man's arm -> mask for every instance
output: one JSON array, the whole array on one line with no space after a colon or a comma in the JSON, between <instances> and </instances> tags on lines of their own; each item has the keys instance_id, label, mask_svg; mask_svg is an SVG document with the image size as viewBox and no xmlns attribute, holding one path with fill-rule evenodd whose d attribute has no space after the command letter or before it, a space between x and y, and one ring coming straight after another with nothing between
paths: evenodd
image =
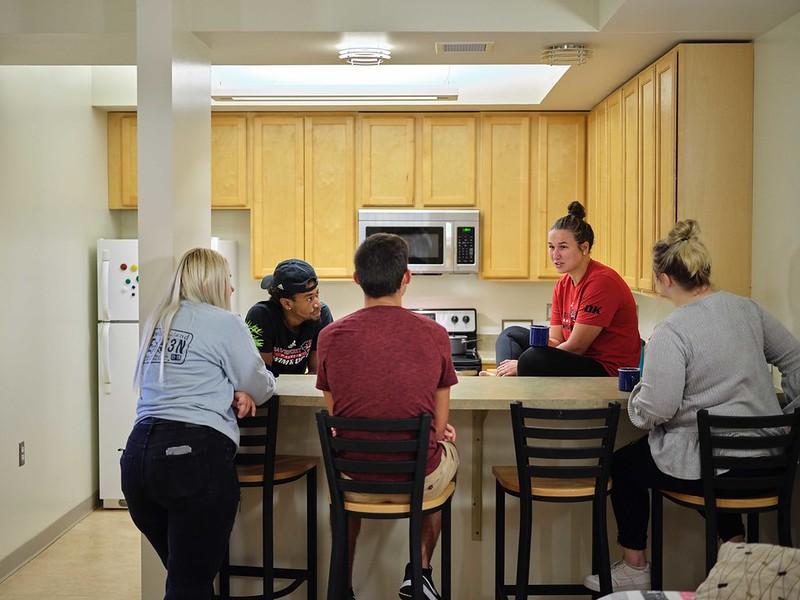
<instances>
[{"instance_id":1,"label":"man's arm","mask_svg":"<svg viewBox=\"0 0 800 600\"><path fill-rule=\"evenodd\" d=\"M445 430L448 423L449 415L450 387L437 388L434 396L435 406L434 423L437 442L445 439Z\"/></svg>"},{"instance_id":2,"label":"man's arm","mask_svg":"<svg viewBox=\"0 0 800 600\"><path fill-rule=\"evenodd\" d=\"M328 412L330 415L334 415L333 408L334 406L332 393L329 391L323 391L323 394Z\"/></svg>"},{"instance_id":3,"label":"man's arm","mask_svg":"<svg viewBox=\"0 0 800 600\"><path fill-rule=\"evenodd\" d=\"M573 327L572 331L568 340L564 341L557 345L559 349L582 355L586 352L603 329L603 327L577 323Z\"/></svg>"},{"instance_id":4,"label":"man's arm","mask_svg":"<svg viewBox=\"0 0 800 600\"><path fill-rule=\"evenodd\" d=\"M273 353L271 352L260 352L260 354L263 360L266 365L271 367L273 362Z\"/></svg>"}]
</instances>

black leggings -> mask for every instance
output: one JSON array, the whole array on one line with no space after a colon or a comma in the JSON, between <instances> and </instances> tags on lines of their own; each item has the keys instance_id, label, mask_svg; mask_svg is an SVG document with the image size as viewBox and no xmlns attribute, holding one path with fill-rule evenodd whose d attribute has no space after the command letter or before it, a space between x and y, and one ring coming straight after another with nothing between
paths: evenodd
<instances>
[{"instance_id":1,"label":"black leggings","mask_svg":"<svg viewBox=\"0 0 800 600\"><path fill-rule=\"evenodd\" d=\"M688 480L675 478L661 471L652 458L647 435L614 452L611 470L613 485L611 493L612 504L618 526L618 542L622 547L634 550L644 550L647 546L647 534L650 506L650 498L649 491L654 488L695 495L703 496L702 480ZM735 536L745 534L740 514L723 513L717 512L719 536L724 542Z\"/></svg>"},{"instance_id":2,"label":"black leggings","mask_svg":"<svg viewBox=\"0 0 800 600\"><path fill-rule=\"evenodd\" d=\"M531 347L529 341L529 331L522 327L514 326L505 329L499 335L496 342L496 362L498 366L503 360L512 359L518 360L517 371L518 376L598 377L605 377L610 375L598 361L581 355L551 347Z\"/></svg>"}]
</instances>

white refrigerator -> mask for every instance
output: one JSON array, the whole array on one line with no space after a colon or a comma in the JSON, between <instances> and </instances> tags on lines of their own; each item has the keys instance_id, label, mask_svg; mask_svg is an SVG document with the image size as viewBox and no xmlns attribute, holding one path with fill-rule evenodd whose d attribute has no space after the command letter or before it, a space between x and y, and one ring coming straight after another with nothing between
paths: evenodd
<instances>
[{"instance_id":1,"label":"white refrigerator","mask_svg":"<svg viewBox=\"0 0 800 600\"><path fill-rule=\"evenodd\" d=\"M124 508L125 504L121 490L119 460L134 421L138 392L134 390L132 382L139 342L139 284L138 241L134 239L101 239L97 241L98 321L98 405L99 447L99 488L100 498L105 508ZM238 265L235 241L212 238L211 247L226 256L230 265L234 287L238 287ZM233 312L238 312L234 294L231 299Z\"/></svg>"}]
</instances>

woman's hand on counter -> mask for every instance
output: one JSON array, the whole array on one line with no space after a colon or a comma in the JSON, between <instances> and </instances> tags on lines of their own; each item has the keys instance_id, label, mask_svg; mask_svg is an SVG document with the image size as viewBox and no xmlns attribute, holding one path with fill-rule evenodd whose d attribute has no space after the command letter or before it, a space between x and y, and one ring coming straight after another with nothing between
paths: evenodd
<instances>
[{"instance_id":1,"label":"woman's hand on counter","mask_svg":"<svg viewBox=\"0 0 800 600\"><path fill-rule=\"evenodd\" d=\"M517 376L517 366L518 360L512 360L508 359L501 362L497 367L496 371L496 375L500 377L509 376Z\"/></svg>"},{"instance_id":2,"label":"woman's hand on counter","mask_svg":"<svg viewBox=\"0 0 800 600\"><path fill-rule=\"evenodd\" d=\"M239 419L249 416L256 416L256 406L255 402L251 396L245 392L241 391L235 391L232 406L236 412Z\"/></svg>"}]
</instances>

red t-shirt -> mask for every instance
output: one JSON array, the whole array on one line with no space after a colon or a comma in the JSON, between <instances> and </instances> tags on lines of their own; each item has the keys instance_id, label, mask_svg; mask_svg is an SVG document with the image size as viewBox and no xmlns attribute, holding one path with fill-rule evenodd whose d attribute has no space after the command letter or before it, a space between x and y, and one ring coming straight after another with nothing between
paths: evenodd
<instances>
[{"instance_id":1,"label":"red t-shirt","mask_svg":"<svg viewBox=\"0 0 800 600\"><path fill-rule=\"evenodd\" d=\"M434 414L436 389L454 385L458 381L453 367L449 339L445 329L431 320L400 307L390 306L377 306L359 310L329 325L321 331L318 341L318 371L316 388L333 394L335 416L358 418L412 418L424 413ZM441 449L436 440L435 429L432 421L426 475L433 471L441 462ZM369 439L408 439L409 434L368 434L357 436ZM377 458L363 453L346 453L344 457L357 460ZM404 477L386 475L369 476L373 480L398 480ZM355 431L344 434L356 438ZM365 478L353 472L352 478Z\"/></svg>"},{"instance_id":2,"label":"red t-shirt","mask_svg":"<svg viewBox=\"0 0 800 600\"><path fill-rule=\"evenodd\" d=\"M561 325L564 339L568 340L575 323L603 327L584 355L600 362L611 376L617 376L619 367L638 367L641 347L635 301L628 286L615 270L592 259L581 281L574 285L569 274L564 274L554 288L552 300L551 326Z\"/></svg>"}]
</instances>

